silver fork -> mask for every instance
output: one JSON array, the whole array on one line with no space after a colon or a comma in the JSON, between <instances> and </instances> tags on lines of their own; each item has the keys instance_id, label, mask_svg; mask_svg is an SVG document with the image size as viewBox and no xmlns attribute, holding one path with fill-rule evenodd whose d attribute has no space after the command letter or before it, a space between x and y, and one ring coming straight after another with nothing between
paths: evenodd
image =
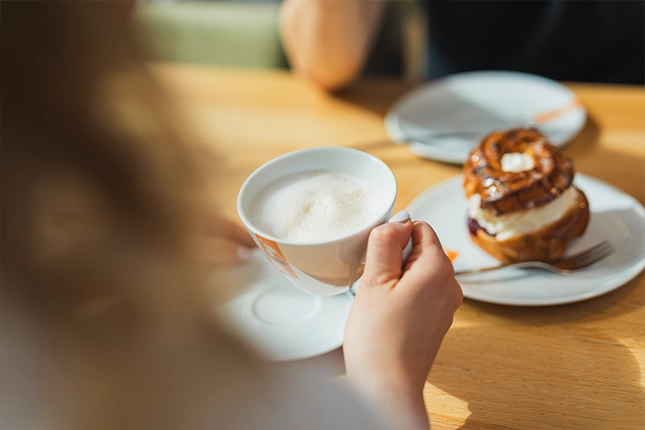
<instances>
[{"instance_id":1,"label":"silver fork","mask_svg":"<svg viewBox=\"0 0 645 430\"><path fill-rule=\"evenodd\" d=\"M613 246L609 241L603 241L581 252L571 256L561 258L549 263L538 261L532 261L509 263L488 267L463 270L455 272L455 276L458 276L486 272L510 267L521 268L539 268L565 275L588 267L604 259L616 251Z\"/></svg>"}]
</instances>

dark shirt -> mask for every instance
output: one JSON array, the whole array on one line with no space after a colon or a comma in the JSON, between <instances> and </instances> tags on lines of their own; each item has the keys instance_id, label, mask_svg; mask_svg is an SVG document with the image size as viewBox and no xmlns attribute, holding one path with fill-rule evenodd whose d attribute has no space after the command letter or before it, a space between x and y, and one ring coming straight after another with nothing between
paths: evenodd
<instances>
[{"instance_id":1,"label":"dark shirt","mask_svg":"<svg viewBox=\"0 0 645 430\"><path fill-rule=\"evenodd\" d=\"M562 81L645 84L645 2L641 1L432 1L423 1L429 25L428 79L460 72L479 70L510 70L536 74Z\"/></svg>"}]
</instances>

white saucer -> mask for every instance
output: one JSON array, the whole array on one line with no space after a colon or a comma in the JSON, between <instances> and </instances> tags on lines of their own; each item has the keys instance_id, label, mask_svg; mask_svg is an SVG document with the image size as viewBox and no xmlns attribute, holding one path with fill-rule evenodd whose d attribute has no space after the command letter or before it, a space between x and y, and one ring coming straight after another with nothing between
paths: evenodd
<instances>
[{"instance_id":1,"label":"white saucer","mask_svg":"<svg viewBox=\"0 0 645 430\"><path fill-rule=\"evenodd\" d=\"M448 136L435 141L431 144L411 143L410 150L418 156L451 163L462 164L475 144L485 135L494 130L521 126L534 120L537 115L569 107L576 101L576 95L566 87L550 79L530 74L499 71L485 71L456 74L430 82L414 89L403 96L391 107L385 118L385 127L393 142L406 142L410 137L427 135L430 131L444 131L459 130L476 131L482 135L463 137ZM554 145L561 146L571 140L582 128L586 119L586 111L581 105L545 123L540 129Z\"/></svg>"},{"instance_id":2,"label":"white saucer","mask_svg":"<svg viewBox=\"0 0 645 430\"><path fill-rule=\"evenodd\" d=\"M458 277L465 297L485 302L508 305L531 306L554 305L586 300L609 292L625 284L641 272L645 266L645 209L637 200L608 184L583 174L576 174L574 184L585 193L589 201L591 213L589 226L583 236L572 243L568 253L576 253L604 240L610 240L617 250L610 257L591 267L575 274L564 276L541 270L506 269L482 274ZM417 197L408 207L413 219L425 220L434 227L444 247L460 253L454 263L455 270L495 265L500 263L470 241L467 223L467 208L462 186L462 176L457 176L434 186Z\"/></svg>"},{"instance_id":3,"label":"white saucer","mask_svg":"<svg viewBox=\"0 0 645 430\"><path fill-rule=\"evenodd\" d=\"M227 328L247 343L265 359L282 361L308 358L334 350L342 345L345 324L354 296L349 292L333 296L323 297L313 295L301 289L293 284L269 262L259 249L254 254L251 262L245 265L220 268L214 278L214 288L224 288L233 293L227 302L215 308L215 312L220 316Z\"/></svg>"}]
</instances>

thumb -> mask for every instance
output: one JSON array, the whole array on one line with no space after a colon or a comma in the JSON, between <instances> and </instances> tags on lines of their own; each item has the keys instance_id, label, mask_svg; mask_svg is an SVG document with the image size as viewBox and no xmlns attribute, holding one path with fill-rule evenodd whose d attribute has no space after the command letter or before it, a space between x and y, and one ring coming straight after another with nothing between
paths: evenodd
<instances>
[{"instance_id":1,"label":"thumb","mask_svg":"<svg viewBox=\"0 0 645 430\"><path fill-rule=\"evenodd\" d=\"M372 230L369 237L366 256L365 269L361 285L366 284L374 286L387 285L391 287L398 282L402 275L402 250L406 245L410 238L413 226L410 220L408 219L401 222L391 222L377 227Z\"/></svg>"}]
</instances>

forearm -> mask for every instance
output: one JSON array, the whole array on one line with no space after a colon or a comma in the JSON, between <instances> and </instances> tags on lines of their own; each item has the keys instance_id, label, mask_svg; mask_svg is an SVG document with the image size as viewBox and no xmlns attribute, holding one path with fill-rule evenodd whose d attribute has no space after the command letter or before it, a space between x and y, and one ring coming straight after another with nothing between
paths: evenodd
<instances>
[{"instance_id":1,"label":"forearm","mask_svg":"<svg viewBox=\"0 0 645 430\"><path fill-rule=\"evenodd\" d=\"M389 428L393 428L409 430L426 430L430 427L423 397L423 388L397 378L384 378L380 375L369 380L357 380L348 374L348 378L354 389L359 395L367 401L369 406L388 424Z\"/></svg>"},{"instance_id":2,"label":"forearm","mask_svg":"<svg viewBox=\"0 0 645 430\"><path fill-rule=\"evenodd\" d=\"M359 74L368 54L369 49L378 27L385 5L384 0L285 0L282 6L280 27L284 48L293 69L327 90L337 89L349 83Z\"/></svg>"}]
</instances>

